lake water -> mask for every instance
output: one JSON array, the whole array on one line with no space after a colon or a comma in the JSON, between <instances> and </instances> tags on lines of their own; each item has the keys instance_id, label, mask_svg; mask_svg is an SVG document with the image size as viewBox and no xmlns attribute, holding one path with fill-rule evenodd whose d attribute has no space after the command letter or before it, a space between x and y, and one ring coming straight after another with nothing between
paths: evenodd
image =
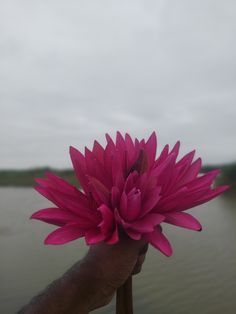
<instances>
[{"instance_id":1,"label":"lake water","mask_svg":"<svg viewBox=\"0 0 236 314\"><path fill-rule=\"evenodd\" d=\"M218 199L190 211L200 220L204 230L200 233L170 226L164 228L174 248L174 255L169 259L154 249L150 248L147 257L142 273L134 277L134 313L161 314L236 314L236 201L231 199L223 198ZM28 220L29 216L36 210L48 206L49 202L29 188L0 188L0 310L0 314L7 314L15 313L36 294L70 267L73 263L82 258L87 249L82 239L64 246L43 246L43 239L54 227L40 222ZM108 306L93 312L102 314L114 313L114 302Z\"/></svg>"}]
</instances>

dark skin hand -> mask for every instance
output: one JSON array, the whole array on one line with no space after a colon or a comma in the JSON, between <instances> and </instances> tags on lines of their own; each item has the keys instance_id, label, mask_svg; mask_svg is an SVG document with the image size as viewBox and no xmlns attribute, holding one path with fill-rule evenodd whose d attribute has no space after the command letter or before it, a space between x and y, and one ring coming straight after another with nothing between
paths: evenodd
<instances>
[{"instance_id":1,"label":"dark skin hand","mask_svg":"<svg viewBox=\"0 0 236 314\"><path fill-rule=\"evenodd\" d=\"M114 245L109 245L102 243L91 246L86 256L65 273L62 277L53 282L48 288L39 295L32 299L30 303L23 308L18 314L86 314L93 310L106 305L110 302L117 289L122 286L131 274L133 275L139 273L145 258L148 246L143 240L136 241L126 237L123 237L120 242Z\"/></svg>"}]
</instances>

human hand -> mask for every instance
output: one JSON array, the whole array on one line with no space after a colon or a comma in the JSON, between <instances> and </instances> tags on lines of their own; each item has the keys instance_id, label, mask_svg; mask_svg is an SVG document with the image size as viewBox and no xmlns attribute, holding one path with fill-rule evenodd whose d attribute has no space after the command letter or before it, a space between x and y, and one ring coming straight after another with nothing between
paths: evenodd
<instances>
[{"instance_id":1,"label":"human hand","mask_svg":"<svg viewBox=\"0 0 236 314\"><path fill-rule=\"evenodd\" d=\"M124 235L116 245L110 245L103 243L91 246L85 258L75 264L63 275L48 286L45 290L35 297L23 308L19 312L19 314L34 314L38 313L53 314L72 314L77 313L82 314L86 314L95 309L103 306L109 303L117 289L123 285L130 275L139 273L143 264L148 247L144 240L134 241Z\"/></svg>"},{"instance_id":2,"label":"human hand","mask_svg":"<svg viewBox=\"0 0 236 314\"><path fill-rule=\"evenodd\" d=\"M130 275L134 275L140 272L149 246L142 240L136 241L124 236L116 245L110 245L103 243L91 246L86 256L83 261L84 266L87 270L87 272L92 272L94 277L93 281L96 286L98 291L100 291L99 295L93 303L90 309L90 311L105 305L109 303L117 289L123 285Z\"/></svg>"}]
</instances>

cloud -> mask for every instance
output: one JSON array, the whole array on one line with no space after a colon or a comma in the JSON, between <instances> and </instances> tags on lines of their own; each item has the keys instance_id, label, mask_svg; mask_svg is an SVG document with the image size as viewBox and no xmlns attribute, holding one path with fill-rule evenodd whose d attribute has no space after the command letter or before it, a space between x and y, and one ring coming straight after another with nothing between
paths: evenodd
<instances>
[{"instance_id":1,"label":"cloud","mask_svg":"<svg viewBox=\"0 0 236 314\"><path fill-rule=\"evenodd\" d=\"M104 133L118 130L131 132L133 136L146 137L153 129L158 132L160 147L167 142L172 144L180 138L184 152L195 148L207 163L234 161L236 156L235 136L236 66L235 56L236 46L234 38L236 29L236 3L232 1L220 1L202 0L197 2L181 1L112 1L48 1L44 0L36 3L29 1L3 0L0 4L0 114L1 118L0 131L1 152L0 157L1 168L20 168L47 165L59 167L70 166L68 155L68 146L72 144L81 149L86 145L91 146L94 138L104 142Z\"/></svg>"}]
</instances>

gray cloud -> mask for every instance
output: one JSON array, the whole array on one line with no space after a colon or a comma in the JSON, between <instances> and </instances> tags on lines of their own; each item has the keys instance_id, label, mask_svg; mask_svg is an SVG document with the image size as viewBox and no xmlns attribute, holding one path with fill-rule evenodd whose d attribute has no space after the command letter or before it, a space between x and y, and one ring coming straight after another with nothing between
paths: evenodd
<instances>
[{"instance_id":1,"label":"gray cloud","mask_svg":"<svg viewBox=\"0 0 236 314\"><path fill-rule=\"evenodd\" d=\"M81 149L86 145L91 146L94 138L104 142L104 133L108 132L114 134L116 130L131 132L133 136L146 137L154 130L158 132L160 147L167 142L173 144L180 138L183 153L195 148L204 161L208 163L232 161L236 159L235 130L236 98L236 46L235 42L236 22L236 1L203 0L195 2L185 0L179 1L115 1L111 0L95 1L46 1L34 2L27 0L2 0L0 4L0 137L0 158L1 168L18 168L47 165L62 167L70 166L68 155L68 145L74 145Z\"/></svg>"}]
</instances>

